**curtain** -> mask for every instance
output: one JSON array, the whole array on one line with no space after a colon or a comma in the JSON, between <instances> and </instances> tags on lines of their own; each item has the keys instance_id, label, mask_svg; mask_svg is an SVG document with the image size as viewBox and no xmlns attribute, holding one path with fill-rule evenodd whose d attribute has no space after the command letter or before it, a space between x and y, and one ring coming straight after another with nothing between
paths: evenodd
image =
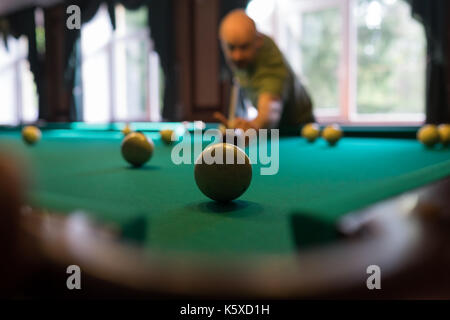
<instances>
[{"instance_id":1,"label":"curtain","mask_svg":"<svg viewBox=\"0 0 450 320\"><path fill-rule=\"evenodd\" d=\"M175 42L173 10L173 1L169 1L154 0L149 4L148 11L148 18L151 36L154 43L154 49L159 55L161 66L164 72L164 89L163 106L162 119L173 120L176 115L178 90L177 83L177 70L175 54Z\"/></svg>"},{"instance_id":2,"label":"curtain","mask_svg":"<svg viewBox=\"0 0 450 320\"><path fill-rule=\"evenodd\" d=\"M164 73L164 82L163 105L162 118L168 120L176 120L177 102L178 91L177 84L177 67L175 55L175 45L173 9L173 0L104 0L88 1L84 1L71 1L72 4L76 4L80 6L82 13L82 23L89 21L98 9L100 3L107 3L112 25L115 27L115 19L114 8L116 4L120 3L130 10L137 9L143 5L147 6L148 10L148 20L150 32L154 45L154 50L158 53L162 69ZM74 70L77 64L70 61L77 61L77 52L74 48L74 43L79 37L79 31L74 32L68 30L67 32L72 35L67 38L67 49L68 81L73 84ZM220 19L230 11L236 8L245 8L249 0L222 0L220 3ZM221 59L223 68L227 68L222 55Z\"/></svg>"},{"instance_id":3,"label":"curtain","mask_svg":"<svg viewBox=\"0 0 450 320\"><path fill-rule=\"evenodd\" d=\"M115 28L115 5L120 3L130 10L137 9L144 5L148 8L148 20L150 32L154 45L154 49L159 55L161 64L164 74L163 118L172 120L176 113L176 106L178 91L176 86L177 82L177 74L175 56L175 46L173 8L174 0L67 0L65 5L78 5L81 10L81 25L93 19L102 2L107 5L113 28ZM2 21L7 21L8 28L3 27L3 23L0 23L0 33L9 33L15 36L26 35L29 40L29 52L28 57L35 79L39 96L39 117L45 119L47 114L45 107L45 89L43 61L39 56L36 45L34 14L35 8L30 8L8 16ZM75 92L74 88L80 83L81 62L81 51L78 41L80 37L80 30L70 30L64 27L64 58L65 68L64 79L68 92ZM249 0L220 0L220 19L230 11L236 8L245 8ZM70 112L72 121L78 121L82 119L81 110L76 110L82 100L77 94L72 94ZM226 65L222 56L222 67Z\"/></svg>"},{"instance_id":4,"label":"curtain","mask_svg":"<svg viewBox=\"0 0 450 320\"><path fill-rule=\"evenodd\" d=\"M6 16L1 19L2 20L0 31L7 46L6 40L8 36L12 36L18 38L25 35L28 39L28 60L30 65L30 69L33 74L39 98L39 118L45 117L46 113L44 108L45 104L45 96L44 92L45 88L45 82L43 73L44 69L43 62L38 53L36 39L36 30L34 14L35 8L29 8Z\"/></svg>"},{"instance_id":5,"label":"curtain","mask_svg":"<svg viewBox=\"0 0 450 320\"><path fill-rule=\"evenodd\" d=\"M413 16L424 25L427 41L426 89L426 123L435 123L450 122L450 76L449 59L450 53L448 45L449 41L449 29L447 20L449 17L449 11L450 7L447 0L435 0L431 1L417 0L407 0L411 6Z\"/></svg>"},{"instance_id":6,"label":"curtain","mask_svg":"<svg viewBox=\"0 0 450 320\"><path fill-rule=\"evenodd\" d=\"M175 113L177 96L176 77L176 67L174 51L174 44L172 6L172 0L78 0L74 0L69 2L80 7L82 14L82 24L87 22L93 18L99 7L103 3L107 4L108 10L113 28L116 26L114 7L118 4L122 4L126 8L130 10L134 10L139 8L144 5L148 7L148 20L150 32L154 45L154 50L158 53L164 74L163 118L170 119ZM66 41L65 45L66 59L66 79L68 84L73 88L76 82L76 76L79 72L79 58L80 52L75 45L76 41L80 38L80 30L66 30ZM73 99L73 107L75 107L75 96ZM79 111L73 113L80 115Z\"/></svg>"},{"instance_id":7,"label":"curtain","mask_svg":"<svg viewBox=\"0 0 450 320\"><path fill-rule=\"evenodd\" d=\"M73 29L64 28L64 56L65 74L64 72L65 85L68 91L72 93L70 103L70 121L81 121L83 117L82 112L82 98L80 94L81 80L81 50L80 43L76 41L80 40L81 30ZM94 17L102 2L101 0L74 0L67 4L69 5L73 4L79 6L81 10L81 25L91 20ZM76 88L79 90L74 90Z\"/></svg>"}]
</instances>

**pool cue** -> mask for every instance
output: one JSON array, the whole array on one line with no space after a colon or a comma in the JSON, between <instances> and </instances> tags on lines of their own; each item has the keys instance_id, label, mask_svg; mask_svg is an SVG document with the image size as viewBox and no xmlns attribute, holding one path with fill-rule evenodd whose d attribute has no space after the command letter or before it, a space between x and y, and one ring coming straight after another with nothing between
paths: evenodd
<instances>
[{"instance_id":1,"label":"pool cue","mask_svg":"<svg viewBox=\"0 0 450 320\"><path fill-rule=\"evenodd\" d=\"M236 108L238 96L239 89L237 83L236 85L236 81L233 78L231 92L230 96L230 100L228 116L228 127L230 127L230 123L231 123L234 121L235 117Z\"/></svg>"}]
</instances>

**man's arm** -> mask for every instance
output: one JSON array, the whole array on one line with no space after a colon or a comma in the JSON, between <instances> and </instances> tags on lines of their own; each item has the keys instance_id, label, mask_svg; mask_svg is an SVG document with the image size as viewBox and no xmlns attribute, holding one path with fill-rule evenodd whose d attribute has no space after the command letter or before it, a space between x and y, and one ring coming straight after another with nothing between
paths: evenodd
<instances>
[{"instance_id":1,"label":"man's arm","mask_svg":"<svg viewBox=\"0 0 450 320\"><path fill-rule=\"evenodd\" d=\"M276 128L278 124L281 117L282 109L282 103L281 98L277 96L270 93L261 93L258 98L258 115L253 121L257 129L266 128Z\"/></svg>"},{"instance_id":2,"label":"man's arm","mask_svg":"<svg viewBox=\"0 0 450 320\"><path fill-rule=\"evenodd\" d=\"M276 128L278 124L281 117L282 109L282 102L280 98L272 94L268 93L261 93L258 98L258 115L255 119L251 120L244 119L238 117L234 119L228 119L219 113L215 113L213 116L228 128L240 129L245 130L252 128L256 130L263 129Z\"/></svg>"},{"instance_id":3,"label":"man's arm","mask_svg":"<svg viewBox=\"0 0 450 320\"><path fill-rule=\"evenodd\" d=\"M280 98L270 93L261 93L258 98L258 116L254 119L250 121L242 118L236 118L230 125L234 128L239 128L245 130L252 128L256 130L265 129L276 128L279 123L281 117L282 109L282 102Z\"/></svg>"}]
</instances>

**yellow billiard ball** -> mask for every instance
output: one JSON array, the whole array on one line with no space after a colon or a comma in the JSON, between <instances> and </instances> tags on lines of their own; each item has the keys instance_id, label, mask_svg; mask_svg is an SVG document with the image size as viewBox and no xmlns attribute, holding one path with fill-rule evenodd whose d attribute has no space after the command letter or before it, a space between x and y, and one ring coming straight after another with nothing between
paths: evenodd
<instances>
[{"instance_id":1,"label":"yellow billiard ball","mask_svg":"<svg viewBox=\"0 0 450 320\"><path fill-rule=\"evenodd\" d=\"M318 124L314 123L309 123L304 126L303 127L301 131L301 136L308 140L310 142L314 142L320 135L320 128Z\"/></svg>"},{"instance_id":2,"label":"yellow billiard ball","mask_svg":"<svg viewBox=\"0 0 450 320\"><path fill-rule=\"evenodd\" d=\"M335 145L341 138L343 134L341 129L339 125L335 124L330 125L326 126L322 133L322 136L328 143L331 146Z\"/></svg>"},{"instance_id":3,"label":"yellow billiard ball","mask_svg":"<svg viewBox=\"0 0 450 320\"><path fill-rule=\"evenodd\" d=\"M221 124L219 124L218 129L223 136L226 134L226 129L227 129L225 125Z\"/></svg>"},{"instance_id":4,"label":"yellow billiard ball","mask_svg":"<svg viewBox=\"0 0 450 320\"><path fill-rule=\"evenodd\" d=\"M167 144L171 144L178 139L177 138L175 131L170 129L164 129L160 131L161 140L165 143ZM172 141L172 136L175 139L173 140Z\"/></svg>"},{"instance_id":5,"label":"yellow billiard ball","mask_svg":"<svg viewBox=\"0 0 450 320\"><path fill-rule=\"evenodd\" d=\"M22 130L22 137L25 143L26 143L29 145L33 145L38 142L41 138L41 133L40 129L34 126L25 126Z\"/></svg>"},{"instance_id":6,"label":"yellow billiard ball","mask_svg":"<svg viewBox=\"0 0 450 320\"><path fill-rule=\"evenodd\" d=\"M203 194L212 199L218 202L229 202L241 196L249 188L252 177L252 166L249 159L243 150L234 145L226 143L218 143L209 146L200 154L195 163L194 173L196 184ZM226 161L228 157L232 161Z\"/></svg>"},{"instance_id":7,"label":"yellow billiard ball","mask_svg":"<svg viewBox=\"0 0 450 320\"><path fill-rule=\"evenodd\" d=\"M424 125L417 133L417 139L427 147L431 147L438 143L440 139L439 132L436 125L430 124L426 125Z\"/></svg>"},{"instance_id":8,"label":"yellow billiard ball","mask_svg":"<svg viewBox=\"0 0 450 320\"><path fill-rule=\"evenodd\" d=\"M445 146L449 145L450 143L450 124L442 124L438 126L438 130L440 138L440 142Z\"/></svg>"},{"instance_id":9,"label":"yellow billiard ball","mask_svg":"<svg viewBox=\"0 0 450 320\"><path fill-rule=\"evenodd\" d=\"M149 161L153 154L154 150L154 145L153 141L142 133L138 132L132 132L125 137L122 142L121 147L121 152L123 157L127 162L136 167L139 167Z\"/></svg>"},{"instance_id":10,"label":"yellow billiard ball","mask_svg":"<svg viewBox=\"0 0 450 320\"><path fill-rule=\"evenodd\" d=\"M126 125L122 130L123 135L125 135L125 136L131 133L132 131L130 126L128 125Z\"/></svg>"}]
</instances>

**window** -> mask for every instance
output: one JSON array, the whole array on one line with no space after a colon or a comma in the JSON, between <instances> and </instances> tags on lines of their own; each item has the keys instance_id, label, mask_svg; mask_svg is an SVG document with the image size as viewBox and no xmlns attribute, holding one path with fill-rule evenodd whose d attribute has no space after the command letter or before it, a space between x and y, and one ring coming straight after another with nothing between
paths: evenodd
<instances>
[{"instance_id":1,"label":"window","mask_svg":"<svg viewBox=\"0 0 450 320\"><path fill-rule=\"evenodd\" d=\"M321 121L336 121L354 123L407 123L424 121L426 43L423 27L412 18L410 6L404 0L252 0L247 7L247 12L255 21L259 30L273 37L278 44L301 81L306 85L314 101L315 113Z\"/></svg>"},{"instance_id":2,"label":"window","mask_svg":"<svg viewBox=\"0 0 450 320\"><path fill-rule=\"evenodd\" d=\"M106 6L101 6L94 18L82 27L81 34L82 68L83 114L84 122L133 121L160 121L159 76L160 71L158 55L153 50L149 35L147 20L147 12L144 8L133 11L127 10L119 4L116 8L116 30L112 29Z\"/></svg>"},{"instance_id":3,"label":"window","mask_svg":"<svg viewBox=\"0 0 450 320\"><path fill-rule=\"evenodd\" d=\"M36 121L38 117L38 97L33 75L30 70L29 64L27 59L28 49L28 42L25 36L18 39L11 37L7 37L7 48L2 40L0 43L0 95L1 99L0 116L0 124L14 125Z\"/></svg>"}]
</instances>

